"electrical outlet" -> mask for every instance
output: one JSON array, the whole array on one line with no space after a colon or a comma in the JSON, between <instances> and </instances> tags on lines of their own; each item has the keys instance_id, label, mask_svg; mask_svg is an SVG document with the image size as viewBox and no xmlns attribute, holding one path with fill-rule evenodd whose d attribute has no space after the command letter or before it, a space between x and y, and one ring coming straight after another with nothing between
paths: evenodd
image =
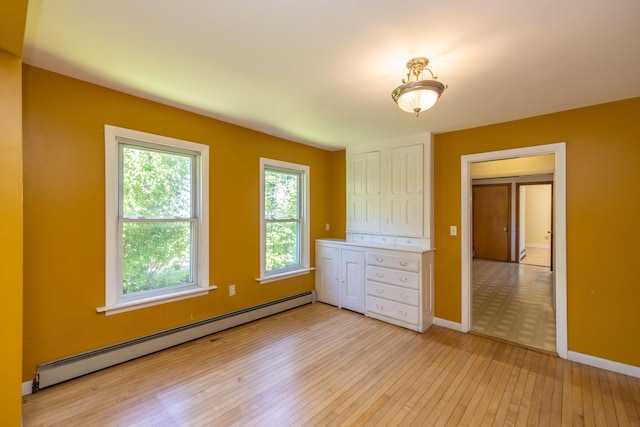
<instances>
[{"instance_id":1,"label":"electrical outlet","mask_svg":"<svg viewBox=\"0 0 640 427\"><path fill-rule=\"evenodd\" d=\"M235 296L236 294L236 285L234 284L230 284L228 290L229 288L229 296Z\"/></svg>"},{"instance_id":2,"label":"electrical outlet","mask_svg":"<svg viewBox=\"0 0 640 427\"><path fill-rule=\"evenodd\" d=\"M326 223L325 228L326 226L326 231L330 231L330 223Z\"/></svg>"},{"instance_id":3,"label":"electrical outlet","mask_svg":"<svg viewBox=\"0 0 640 427\"><path fill-rule=\"evenodd\" d=\"M452 225L451 227L450 225L450 236L456 236L457 234L457 226Z\"/></svg>"}]
</instances>

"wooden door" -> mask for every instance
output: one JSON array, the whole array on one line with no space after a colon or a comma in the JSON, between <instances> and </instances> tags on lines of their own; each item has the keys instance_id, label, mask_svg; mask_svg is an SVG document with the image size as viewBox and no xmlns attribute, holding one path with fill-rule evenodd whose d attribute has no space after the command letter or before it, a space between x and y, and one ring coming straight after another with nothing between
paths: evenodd
<instances>
[{"instance_id":1,"label":"wooden door","mask_svg":"<svg viewBox=\"0 0 640 427\"><path fill-rule=\"evenodd\" d=\"M472 198L473 206L473 242L475 257L478 258L502 261L509 261L510 247L510 216L511 184L493 184L489 185L474 185Z\"/></svg>"}]
</instances>

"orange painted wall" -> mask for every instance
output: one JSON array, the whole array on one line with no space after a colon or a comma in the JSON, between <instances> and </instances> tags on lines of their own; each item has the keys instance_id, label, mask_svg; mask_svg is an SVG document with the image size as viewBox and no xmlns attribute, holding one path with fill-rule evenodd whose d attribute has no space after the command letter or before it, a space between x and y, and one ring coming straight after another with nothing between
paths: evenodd
<instances>
[{"instance_id":1,"label":"orange painted wall","mask_svg":"<svg viewBox=\"0 0 640 427\"><path fill-rule=\"evenodd\" d=\"M23 173L22 150L22 73L21 55L26 18L27 0L15 0L8 2L0 2L0 262L2 297L0 301L0 340L2 347L0 354L0 425L17 426L21 423L22 404L21 391L23 295L23 230L22 177Z\"/></svg>"},{"instance_id":2,"label":"orange painted wall","mask_svg":"<svg viewBox=\"0 0 640 427\"><path fill-rule=\"evenodd\" d=\"M21 377L19 373L22 360L22 228L22 126L21 103L21 58L0 51L0 270L2 274L2 298L0 298L0 339L3 349L0 353L0 400L2 408L0 418L10 425L19 425L21 413Z\"/></svg>"},{"instance_id":3,"label":"orange painted wall","mask_svg":"<svg viewBox=\"0 0 640 427\"><path fill-rule=\"evenodd\" d=\"M449 236L449 225L461 226L460 155L566 141L567 157L567 278L568 344L569 350L640 367L640 280L635 266L639 257L640 228L636 222L640 208L640 128L637 121L640 116L640 97L627 100L478 128L436 135L434 150L434 244L437 249L435 255L435 313L437 317L456 322L461 322L461 283L460 238Z\"/></svg>"},{"instance_id":4,"label":"orange painted wall","mask_svg":"<svg viewBox=\"0 0 640 427\"><path fill-rule=\"evenodd\" d=\"M332 237L346 239L346 150L341 150L332 153L331 188L330 186L332 204L331 211L330 233Z\"/></svg>"},{"instance_id":5,"label":"orange painted wall","mask_svg":"<svg viewBox=\"0 0 640 427\"><path fill-rule=\"evenodd\" d=\"M311 239L335 237L334 229L325 232L325 222L335 222L333 201L344 212L344 202L334 196L332 188L344 185L344 176L335 173L334 163L339 154L291 142L25 65L24 70L24 153L25 195L24 214L25 276L23 381L34 378L37 364L77 353L313 289L314 274L261 285L254 280L259 274L259 156L311 165ZM104 142L103 127L105 123L122 127L208 144L210 148L210 282L221 287L208 295L111 316L96 313L95 308L104 305ZM229 298L226 286L236 283L237 295ZM315 255L312 244L312 266Z\"/></svg>"}]
</instances>

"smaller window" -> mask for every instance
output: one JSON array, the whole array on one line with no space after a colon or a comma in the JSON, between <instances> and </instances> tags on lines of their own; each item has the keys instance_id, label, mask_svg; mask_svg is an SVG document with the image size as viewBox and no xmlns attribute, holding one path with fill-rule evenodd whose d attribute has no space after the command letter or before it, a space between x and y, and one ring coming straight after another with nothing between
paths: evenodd
<instances>
[{"instance_id":1,"label":"smaller window","mask_svg":"<svg viewBox=\"0 0 640 427\"><path fill-rule=\"evenodd\" d=\"M261 206L261 277L257 280L263 283L310 272L309 263L309 170L308 166L262 158L260 162Z\"/></svg>"}]
</instances>

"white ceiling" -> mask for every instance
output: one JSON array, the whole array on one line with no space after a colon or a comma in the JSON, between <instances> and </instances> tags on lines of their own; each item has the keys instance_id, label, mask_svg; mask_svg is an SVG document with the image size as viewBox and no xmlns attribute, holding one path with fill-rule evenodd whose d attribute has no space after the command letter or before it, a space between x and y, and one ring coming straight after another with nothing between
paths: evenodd
<instances>
[{"instance_id":1,"label":"white ceiling","mask_svg":"<svg viewBox=\"0 0 640 427\"><path fill-rule=\"evenodd\" d=\"M479 0L475 1L303 0L189 0L30 0L23 58L28 64L302 143L336 149L355 144L393 139L427 132L440 133L640 96L640 0ZM399 110L389 95L406 74L405 63L414 56L429 56L432 70L448 87L435 107L417 117Z\"/></svg>"}]
</instances>

